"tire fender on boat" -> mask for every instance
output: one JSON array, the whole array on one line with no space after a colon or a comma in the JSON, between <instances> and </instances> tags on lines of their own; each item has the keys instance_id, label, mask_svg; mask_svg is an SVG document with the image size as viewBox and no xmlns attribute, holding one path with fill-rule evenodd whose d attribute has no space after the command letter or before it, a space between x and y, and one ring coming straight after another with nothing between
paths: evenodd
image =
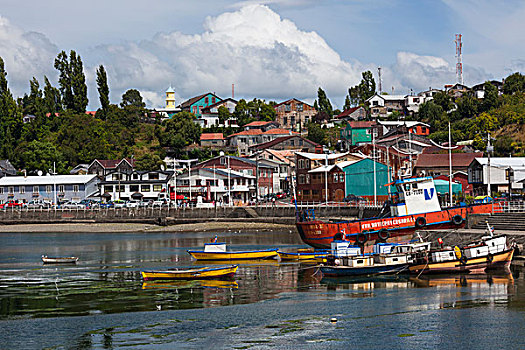
<instances>
[{"instance_id":1,"label":"tire fender on boat","mask_svg":"<svg viewBox=\"0 0 525 350\"><path fill-rule=\"evenodd\" d=\"M421 228L425 226L426 225L426 221L425 217L423 217L421 216L417 218L415 222L415 226L418 228Z\"/></svg>"},{"instance_id":2,"label":"tire fender on boat","mask_svg":"<svg viewBox=\"0 0 525 350\"><path fill-rule=\"evenodd\" d=\"M356 237L356 242L360 244L363 244L367 242L368 240L368 235L364 233L358 233Z\"/></svg>"},{"instance_id":3,"label":"tire fender on boat","mask_svg":"<svg viewBox=\"0 0 525 350\"><path fill-rule=\"evenodd\" d=\"M461 215L457 214L453 216L451 220L453 224L458 225L462 224L463 220L463 216L462 218Z\"/></svg>"},{"instance_id":4,"label":"tire fender on boat","mask_svg":"<svg viewBox=\"0 0 525 350\"><path fill-rule=\"evenodd\" d=\"M378 238L384 241L386 241L389 237L390 239L390 233L385 229L380 229L378 233Z\"/></svg>"}]
</instances>

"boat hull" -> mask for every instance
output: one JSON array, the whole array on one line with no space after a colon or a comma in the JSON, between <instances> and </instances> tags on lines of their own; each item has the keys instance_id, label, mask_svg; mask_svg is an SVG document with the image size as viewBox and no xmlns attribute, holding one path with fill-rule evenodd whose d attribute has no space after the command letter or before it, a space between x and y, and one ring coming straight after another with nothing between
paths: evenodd
<instances>
[{"instance_id":1,"label":"boat hull","mask_svg":"<svg viewBox=\"0 0 525 350\"><path fill-rule=\"evenodd\" d=\"M77 257L66 257L58 258L42 256L42 262L45 264L76 264L79 258Z\"/></svg>"},{"instance_id":2,"label":"boat hull","mask_svg":"<svg viewBox=\"0 0 525 350\"><path fill-rule=\"evenodd\" d=\"M253 251L243 251L235 252L237 251L223 252L216 252L194 251L188 250L188 252L191 256L197 260L247 260L270 259L278 258L278 254L276 248L271 250Z\"/></svg>"},{"instance_id":3,"label":"boat hull","mask_svg":"<svg viewBox=\"0 0 525 350\"><path fill-rule=\"evenodd\" d=\"M510 266L514 251L514 249L512 248L492 255L490 259L486 256L474 258L470 259L463 263L456 259L457 260L414 265L409 267L410 273L421 274L457 273L481 273L493 270L508 270Z\"/></svg>"},{"instance_id":4,"label":"boat hull","mask_svg":"<svg viewBox=\"0 0 525 350\"><path fill-rule=\"evenodd\" d=\"M402 241L411 239L416 230L449 229L461 228L464 227L467 215L478 214L489 214L495 210L496 205L488 204L480 204L464 207L460 207L450 208L435 212L394 217L382 218L374 218L350 221L336 222L327 222L318 220L308 221L298 221L296 224L298 231L303 242L317 249L329 249L334 236L342 234L346 240L360 243L364 240L367 242L382 241L389 239L390 242Z\"/></svg>"},{"instance_id":5,"label":"boat hull","mask_svg":"<svg viewBox=\"0 0 525 350\"><path fill-rule=\"evenodd\" d=\"M235 266L210 268L208 267L197 269L165 271L142 271L141 274L145 281L158 280L189 280L212 279L233 277L235 274L238 266L234 265Z\"/></svg>"},{"instance_id":6,"label":"boat hull","mask_svg":"<svg viewBox=\"0 0 525 350\"><path fill-rule=\"evenodd\" d=\"M361 267L339 266L321 266L320 269L324 276L332 277L355 276L365 276L383 274L389 274L398 273L404 271L408 271L408 264L404 263L403 264L389 265L378 265Z\"/></svg>"}]
</instances>

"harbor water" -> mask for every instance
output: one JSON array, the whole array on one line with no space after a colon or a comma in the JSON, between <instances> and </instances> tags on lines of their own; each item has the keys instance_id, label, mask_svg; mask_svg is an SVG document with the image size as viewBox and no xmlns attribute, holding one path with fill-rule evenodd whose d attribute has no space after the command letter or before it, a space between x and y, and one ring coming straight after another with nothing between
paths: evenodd
<instances>
[{"instance_id":1,"label":"harbor water","mask_svg":"<svg viewBox=\"0 0 525 350\"><path fill-rule=\"evenodd\" d=\"M119 348L148 349L295 349L370 348L375 349L476 348L525 349L525 270L513 269L512 274L454 275L423 277L402 275L345 279L323 278L315 265L269 261L241 261L235 278L223 281L203 281L143 282L139 271L205 265L192 260L186 250L200 248L214 237L216 233L107 233L80 232L76 233L0 233L0 349L115 349ZM295 232L243 232L219 232L219 241L226 241L232 250L246 250L275 248L290 250L304 247ZM40 258L44 256L78 256L80 261L75 265L43 265Z\"/></svg>"}]
</instances>

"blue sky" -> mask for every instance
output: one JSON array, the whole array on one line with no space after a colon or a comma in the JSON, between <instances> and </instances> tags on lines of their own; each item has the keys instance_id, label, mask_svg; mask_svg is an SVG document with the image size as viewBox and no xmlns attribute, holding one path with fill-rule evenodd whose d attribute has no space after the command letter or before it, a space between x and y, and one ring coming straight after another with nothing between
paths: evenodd
<instances>
[{"instance_id":1,"label":"blue sky","mask_svg":"<svg viewBox=\"0 0 525 350\"><path fill-rule=\"evenodd\" d=\"M455 57L454 34L462 32L464 44L464 80L469 86L491 78L500 79L525 67L525 1L451 0L392 1L380 0L291 0L239 1L217 0L183 1L92 0L88 2L57 0L38 1L0 0L0 55L6 62L10 87L17 97L28 91L28 82L34 75L41 82L45 74L55 83L57 74L53 67L53 59L60 50L75 50L83 57L88 84L91 110L99 107L94 80L96 66L103 63L108 71L112 102L118 103L123 92L131 87L140 90L150 107L163 106L163 91L172 83L179 101L211 90L224 97L230 97L232 83L236 84L236 98L262 98L279 101L296 97L311 103L319 86L323 87L336 107L340 107L349 87L358 83L363 70L372 70L376 75L378 65L383 68L383 90L401 94L455 82Z\"/></svg>"}]
</instances>

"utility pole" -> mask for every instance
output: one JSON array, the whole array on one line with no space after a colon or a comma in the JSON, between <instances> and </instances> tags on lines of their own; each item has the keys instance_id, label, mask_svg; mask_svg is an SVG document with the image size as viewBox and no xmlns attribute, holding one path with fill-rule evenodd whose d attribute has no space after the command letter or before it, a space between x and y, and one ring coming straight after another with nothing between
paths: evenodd
<instances>
[{"instance_id":1,"label":"utility pole","mask_svg":"<svg viewBox=\"0 0 525 350\"><path fill-rule=\"evenodd\" d=\"M491 194L491 185L490 180L491 182L490 175L491 166L490 161L490 153L493 149L490 142L491 140L490 133L488 133L487 149L486 147L488 157L487 174L487 194L490 198Z\"/></svg>"},{"instance_id":2,"label":"utility pole","mask_svg":"<svg viewBox=\"0 0 525 350\"><path fill-rule=\"evenodd\" d=\"M231 206L232 206L231 189L230 175L231 171L230 166L230 156L226 156L228 157L228 205Z\"/></svg>"},{"instance_id":3,"label":"utility pole","mask_svg":"<svg viewBox=\"0 0 525 350\"><path fill-rule=\"evenodd\" d=\"M448 124L449 138L449 151L448 149L449 157L449 193L450 201L449 199L450 205L451 208L453 206L453 202L452 197L453 197L452 186L452 161L451 152L452 148L451 141L451 127L450 120Z\"/></svg>"},{"instance_id":4,"label":"utility pole","mask_svg":"<svg viewBox=\"0 0 525 350\"><path fill-rule=\"evenodd\" d=\"M328 153L326 153L325 156L326 157L325 160L325 202L327 206L328 204Z\"/></svg>"},{"instance_id":5,"label":"utility pole","mask_svg":"<svg viewBox=\"0 0 525 350\"><path fill-rule=\"evenodd\" d=\"M259 154L257 154L256 157L256 205L258 205L259 197L259 185L258 187L259 179L259 164L258 162L259 158Z\"/></svg>"},{"instance_id":6,"label":"utility pole","mask_svg":"<svg viewBox=\"0 0 525 350\"><path fill-rule=\"evenodd\" d=\"M373 171L374 191L374 208L377 204L377 188L376 169L376 157L375 138L375 131L373 127L372 130L372 135L373 155Z\"/></svg>"},{"instance_id":7,"label":"utility pole","mask_svg":"<svg viewBox=\"0 0 525 350\"><path fill-rule=\"evenodd\" d=\"M191 186L191 163L193 162L197 162L198 160L199 159L194 159L184 160L174 159L174 163L175 161L178 163L187 163L189 172L188 172L189 190L189 201L191 202L192 193Z\"/></svg>"}]
</instances>

